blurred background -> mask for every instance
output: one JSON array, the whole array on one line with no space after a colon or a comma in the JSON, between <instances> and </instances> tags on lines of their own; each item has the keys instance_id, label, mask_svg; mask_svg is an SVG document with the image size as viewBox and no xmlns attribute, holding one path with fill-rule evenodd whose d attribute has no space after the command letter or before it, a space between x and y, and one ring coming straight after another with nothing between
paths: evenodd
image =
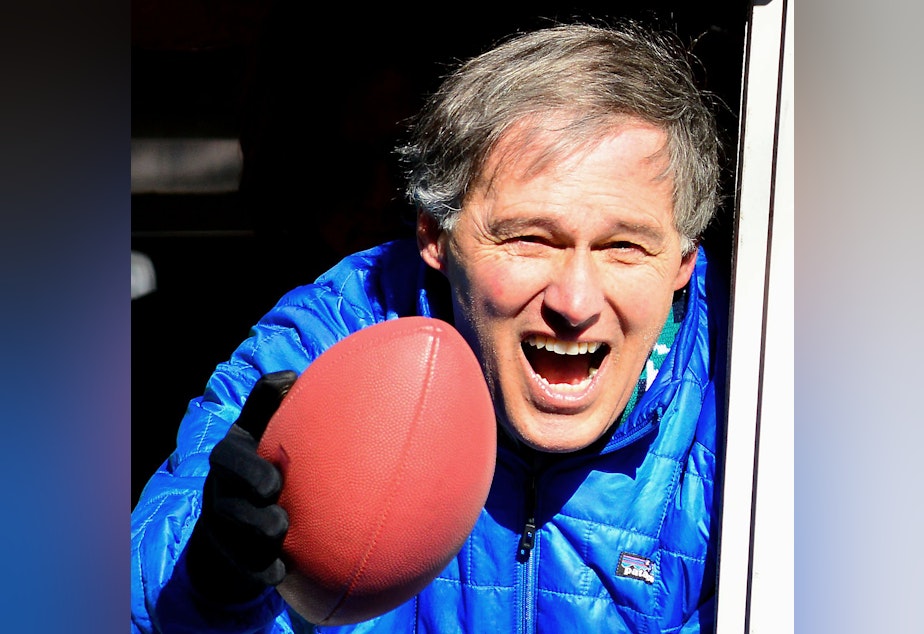
<instances>
[{"instance_id":1,"label":"blurred background","mask_svg":"<svg viewBox=\"0 0 924 634\"><path fill-rule=\"evenodd\" d=\"M347 254L395 237L412 236L413 211L402 199L400 174L393 148L402 138L405 122L456 63L482 51L511 33L573 20L608 22L631 16L677 32L702 63L697 70L701 84L719 99L718 114L726 145L725 206L705 241L726 263L730 258L738 115L747 3L727 0L693 3L676 1L534 2L519 7L472 3L411 9L403 6L308 6L299 2L242 0L132 0L131 240L132 252L131 448L132 508L148 478L170 454L187 402L201 392L215 365L227 358L256 322L286 290L309 282Z\"/></svg>"}]
</instances>

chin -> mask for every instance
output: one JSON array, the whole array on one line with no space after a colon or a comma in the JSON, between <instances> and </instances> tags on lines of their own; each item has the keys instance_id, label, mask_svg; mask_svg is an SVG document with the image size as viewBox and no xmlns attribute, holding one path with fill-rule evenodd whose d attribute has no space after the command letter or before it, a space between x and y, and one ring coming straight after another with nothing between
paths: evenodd
<instances>
[{"instance_id":1,"label":"chin","mask_svg":"<svg viewBox=\"0 0 924 634\"><path fill-rule=\"evenodd\" d=\"M575 429L575 421L571 421L534 423L527 426L514 426L509 432L519 441L535 450L550 453L565 453L578 451L587 447L599 439L607 430L609 426L602 427L595 425L591 428L582 429L582 428Z\"/></svg>"}]
</instances>

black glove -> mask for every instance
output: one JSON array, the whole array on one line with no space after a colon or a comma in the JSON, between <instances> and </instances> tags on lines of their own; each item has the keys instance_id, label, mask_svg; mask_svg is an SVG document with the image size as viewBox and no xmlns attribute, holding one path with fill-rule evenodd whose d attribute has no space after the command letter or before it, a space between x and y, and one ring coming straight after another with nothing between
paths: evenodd
<instances>
[{"instance_id":1,"label":"black glove","mask_svg":"<svg viewBox=\"0 0 924 634\"><path fill-rule=\"evenodd\" d=\"M283 371L265 375L258 380L245 403L237 422L231 426L225 438L215 445L209 458L210 471L205 481L201 514L193 531L187 551L187 570L192 585L200 594L217 603L241 603L257 597L266 587L278 585L287 573L280 557L283 541L289 526L288 515L277 503L282 486L282 476L276 467L258 455L257 445L270 419L297 377L295 372Z\"/></svg>"}]
</instances>

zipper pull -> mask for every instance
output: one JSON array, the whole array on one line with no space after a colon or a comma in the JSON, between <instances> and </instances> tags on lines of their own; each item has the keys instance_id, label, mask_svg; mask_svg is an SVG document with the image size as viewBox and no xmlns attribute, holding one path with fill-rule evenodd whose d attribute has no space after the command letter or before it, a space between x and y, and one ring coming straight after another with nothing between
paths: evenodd
<instances>
[{"instance_id":1,"label":"zipper pull","mask_svg":"<svg viewBox=\"0 0 924 634\"><path fill-rule=\"evenodd\" d=\"M522 562L528 560L532 549L534 545L536 528L534 517L527 520L519 541L518 552L518 560Z\"/></svg>"},{"instance_id":2,"label":"zipper pull","mask_svg":"<svg viewBox=\"0 0 924 634\"><path fill-rule=\"evenodd\" d=\"M521 563L527 561L535 544L536 530L536 513L538 497L537 496L537 472L538 474L541 459L537 454L533 454L533 461L534 469L526 483L525 500L526 504L525 515L527 518L519 540L517 558Z\"/></svg>"},{"instance_id":3,"label":"zipper pull","mask_svg":"<svg viewBox=\"0 0 924 634\"><path fill-rule=\"evenodd\" d=\"M536 485L536 479L534 475L530 479L527 486L527 507L526 511L527 519L519 541L518 550L518 561L523 562L528 560L535 543L536 527L536 522L535 517L537 500Z\"/></svg>"}]
</instances>

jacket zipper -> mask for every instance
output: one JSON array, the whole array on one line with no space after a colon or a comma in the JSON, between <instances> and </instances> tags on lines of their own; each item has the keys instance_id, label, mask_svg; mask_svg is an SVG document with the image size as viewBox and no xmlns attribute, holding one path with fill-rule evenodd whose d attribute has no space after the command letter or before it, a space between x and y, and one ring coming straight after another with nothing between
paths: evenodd
<instances>
[{"instance_id":1,"label":"jacket zipper","mask_svg":"<svg viewBox=\"0 0 924 634\"><path fill-rule=\"evenodd\" d=\"M537 495L536 477L533 473L529 478L527 485L526 506L526 520L518 543L517 559L523 567L521 571L522 631L528 633L535 631L533 609L535 590L537 561L531 555L536 539L536 517Z\"/></svg>"},{"instance_id":2,"label":"jacket zipper","mask_svg":"<svg viewBox=\"0 0 924 634\"><path fill-rule=\"evenodd\" d=\"M537 496L536 495L536 478L533 474L528 481L526 501L526 521L520 537L517 558L522 563L528 562L532 550L535 544L536 521L535 517Z\"/></svg>"},{"instance_id":3,"label":"jacket zipper","mask_svg":"<svg viewBox=\"0 0 924 634\"><path fill-rule=\"evenodd\" d=\"M534 612L538 565L538 558L530 556L537 545L537 535L538 475L546 470L549 465L541 456L534 454L531 469L527 466L528 472L525 501L525 521L519 536L516 559L522 567L519 575L520 587L518 595L522 617L519 633L535 633ZM609 450L620 448L653 431L654 427L663 414L663 408L659 405L657 410L649 415L648 424L637 430Z\"/></svg>"}]
</instances>

